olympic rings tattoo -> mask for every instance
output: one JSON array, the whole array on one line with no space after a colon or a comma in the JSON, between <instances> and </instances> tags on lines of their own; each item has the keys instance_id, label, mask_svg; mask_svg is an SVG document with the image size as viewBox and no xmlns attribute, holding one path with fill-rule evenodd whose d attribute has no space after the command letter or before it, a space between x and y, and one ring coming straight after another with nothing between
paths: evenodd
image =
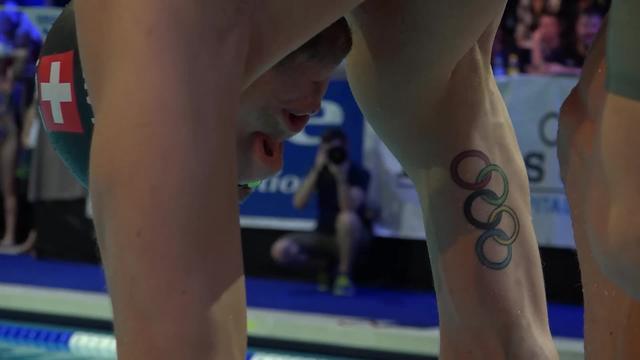
<instances>
[{"instance_id":1,"label":"olympic rings tattoo","mask_svg":"<svg viewBox=\"0 0 640 360\"><path fill-rule=\"evenodd\" d=\"M484 230L476 242L475 251L482 265L495 270L501 270L508 266L512 257L512 246L518 236L520 228L519 220L515 211L505 204L509 193L509 184L507 176L499 166L491 163L487 155L480 151L474 150L469 150L461 153L454 158L450 167L450 171L453 181L462 188L473 191L465 200L463 209L464 215L468 222L478 229ZM479 159L484 165L472 183L462 178L459 172L459 167L462 161L471 158ZM490 240L507 248L507 255L499 261L490 260L484 252L484 244ZM473 203L479 199L494 207L486 220L476 218L472 212ZM490 182L494 173L502 179L503 189L500 195L491 190L486 188ZM504 215L508 216L513 223L514 227L510 235L498 228L502 221Z\"/></svg>"}]
</instances>

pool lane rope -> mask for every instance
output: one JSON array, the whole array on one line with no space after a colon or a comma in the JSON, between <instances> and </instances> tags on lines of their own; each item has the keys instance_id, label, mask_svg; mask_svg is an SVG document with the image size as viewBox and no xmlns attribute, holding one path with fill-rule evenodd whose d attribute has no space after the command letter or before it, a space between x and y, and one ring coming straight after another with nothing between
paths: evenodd
<instances>
[{"instance_id":1,"label":"pool lane rope","mask_svg":"<svg viewBox=\"0 0 640 360\"><path fill-rule=\"evenodd\" d=\"M42 328L31 326L6 323L0 322L0 342L3 342L22 346L42 348L53 351L59 351L68 352L74 355L89 356L100 358L106 358L115 359L117 354L116 349L116 341L114 335L93 333L80 331L59 330ZM257 352L249 351L246 356L245 360L306 360L317 359L310 357L294 356L263 352Z\"/></svg>"}]
</instances>

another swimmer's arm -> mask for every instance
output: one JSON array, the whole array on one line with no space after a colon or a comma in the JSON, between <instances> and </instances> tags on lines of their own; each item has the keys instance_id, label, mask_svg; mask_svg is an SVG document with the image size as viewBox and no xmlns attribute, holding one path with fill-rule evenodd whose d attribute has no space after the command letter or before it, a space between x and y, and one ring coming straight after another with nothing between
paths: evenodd
<instances>
[{"instance_id":1,"label":"another swimmer's arm","mask_svg":"<svg viewBox=\"0 0 640 360\"><path fill-rule=\"evenodd\" d=\"M230 126L237 112L245 50L247 28L241 2L216 0L159 2L151 0L84 0L75 3L81 55L96 117L91 156L90 186L98 238L114 312L114 323L119 360L173 360L177 359L244 360L246 347L245 298L236 195L235 127Z\"/></svg>"}]
</instances>

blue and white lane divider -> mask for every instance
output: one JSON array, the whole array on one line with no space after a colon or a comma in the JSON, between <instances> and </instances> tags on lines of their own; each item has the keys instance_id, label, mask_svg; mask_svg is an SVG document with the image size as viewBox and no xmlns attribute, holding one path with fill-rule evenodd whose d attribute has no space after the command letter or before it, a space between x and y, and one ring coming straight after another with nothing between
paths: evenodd
<instances>
[{"instance_id":1,"label":"blue and white lane divider","mask_svg":"<svg viewBox=\"0 0 640 360\"><path fill-rule=\"evenodd\" d=\"M7 323L0 322L0 342L11 343L22 346L42 348L53 351L61 351L68 352L75 355L114 359L116 358L116 341L114 335L92 333L79 331L59 330ZM314 357L309 357L285 355L265 352L257 352L249 351L246 356L246 360L306 360L319 359Z\"/></svg>"},{"instance_id":2,"label":"blue and white lane divider","mask_svg":"<svg viewBox=\"0 0 640 360\"><path fill-rule=\"evenodd\" d=\"M79 355L116 358L116 343L115 339L112 335L91 333L79 331L60 330L41 328L30 326L5 323L0 323L0 341L26 346L45 348L49 350L64 351Z\"/></svg>"}]
</instances>

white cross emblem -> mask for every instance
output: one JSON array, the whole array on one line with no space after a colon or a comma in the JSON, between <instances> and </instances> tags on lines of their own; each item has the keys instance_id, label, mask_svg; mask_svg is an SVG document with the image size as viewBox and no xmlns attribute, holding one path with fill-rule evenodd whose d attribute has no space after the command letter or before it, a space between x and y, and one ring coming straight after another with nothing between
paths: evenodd
<instances>
[{"instance_id":1,"label":"white cross emblem","mask_svg":"<svg viewBox=\"0 0 640 360\"><path fill-rule=\"evenodd\" d=\"M64 120L61 103L72 102L71 83L60 83L60 75L61 61L56 61L51 63L49 83L41 83L41 97L42 101L48 101L51 107L53 122L56 124L63 124Z\"/></svg>"}]
</instances>

